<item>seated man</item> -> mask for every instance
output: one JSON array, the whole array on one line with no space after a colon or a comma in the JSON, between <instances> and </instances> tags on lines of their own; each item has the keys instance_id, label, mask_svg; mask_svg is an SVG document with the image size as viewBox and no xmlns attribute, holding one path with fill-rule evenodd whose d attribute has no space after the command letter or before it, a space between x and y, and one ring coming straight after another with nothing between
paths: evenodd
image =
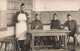
<instances>
[{"instance_id":1,"label":"seated man","mask_svg":"<svg viewBox=\"0 0 80 51\"><path fill-rule=\"evenodd\" d=\"M58 17L56 13L53 15L53 20L51 20L51 29L60 29L61 28L61 24L59 20L58 21Z\"/></svg>"},{"instance_id":2,"label":"seated man","mask_svg":"<svg viewBox=\"0 0 80 51\"><path fill-rule=\"evenodd\" d=\"M32 21L31 25L31 29L43 29L43 25L41 21L38 19L40 19L38 14L35 15L35 19L36 20Z\"/></svg>"},{"instance_id":3,"label":"seated man","mask_svg":"<svg viewBox=\"0 0 80 51\"><path fill-rule=\"evenodd\" d=\"M59 20L58 21L58 17L56 13L53 15L53 20L51 20L51 29L60 29L61 28L61 24ZM58 39L55 35L53 38L53 36L51 37L53 42L55 42L53 44L54 48L59 48Z\"/></svg>"},{"instance_id":4,"label":"seated man","mask_svg":"<svg viewBox=\"0 0 80 51\"><path fill-rule=\"evenodd\" d=\"M35 19L36 20L32 21L31 25L31 29L43 29L43 24L42 23L39 19L39 15L37 14L35 15ZM41 39L41 37L35 37L35 45L42 45L43 43Z\"/></svg>"},{"instance_id":5,"label":"seated man","mask_svg":"<svg viewBox=\"0 0 80 51\"><path fill-rule=\"evenodd\" d=\"M72 19L71 15L69 14L68 13L67 18L68 20L64 23L63 28L67 26L70 31L71 31L68 36L69 38L70 36L74 38L73 43L73 50L71 51L75 51L76 46L75 48L76 44L77 45L76 37L77 37L78 30L78 26L76 21Z\"/></svg>"}]
</instances>

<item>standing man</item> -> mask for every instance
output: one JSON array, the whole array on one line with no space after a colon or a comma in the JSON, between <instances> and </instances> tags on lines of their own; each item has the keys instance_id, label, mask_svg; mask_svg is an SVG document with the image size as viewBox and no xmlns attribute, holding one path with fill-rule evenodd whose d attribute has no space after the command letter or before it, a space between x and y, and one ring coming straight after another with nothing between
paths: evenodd
<instances>
[{"instance_id":1,"label":"standing man","mask_svg":"<svg viewBox=\"0 0 80 51\"><path fill-rule=\"evenodd\" d=\"M73 37L74 41L73 39L73 50L71 51L75 51L77 43L76 39L78 32L78 26L76 21L71 18L73 17L69 14L68 13L67 18L68 20L64 23L63 28L67 26L69 28L67 29L71 31L68 35L69 38L70 36Z\"/></svg>"},{"instance_id":2,"label":"standing man","mask_svg":"<svg viewBox=\"0 0 80 51\"><path fill-rule=\"evenodd\" d=\"M54 13L53 18L53 20L51 20L51 29L60 29L61 28L61 24L59 20L58 21L58 17L56 13ZM59 48L59 44L57 36L55 36L53 37L52 35L53 47L57 49Z\"/></svg>"},{"instance_id":3,"label":"standing man","mask_svg":"<svg viewBox=\"0 0 80 51\"><path fill-rule=\"evenodd\" d=\"M18 38L18 40L21 50L24 51L24 48L27 48L23 46L26 45L24 43L27 38L27 27L28 17L28 13L24 11L25 5L23 2L20 6L20 11L16 12L16 14L14 18L15 28L16 26L15 30L16 28L15 36L16 34L16 38Z\"/></svg>"}]
</instances>

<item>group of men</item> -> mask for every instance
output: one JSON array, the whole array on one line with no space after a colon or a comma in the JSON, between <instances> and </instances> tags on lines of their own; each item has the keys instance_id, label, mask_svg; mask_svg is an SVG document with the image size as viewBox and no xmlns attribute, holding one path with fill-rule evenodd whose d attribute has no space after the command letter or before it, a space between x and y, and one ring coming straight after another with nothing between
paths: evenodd
<instances>
[{"instance_id":1,"label":"group of men","mask_svg":"<svg viewBox=\"0 0 80 51\"><path fill-rule=\"evenodd\" d=\"M21 48L24 49L25 47L23 47L24 46L24 43L26 45L26 48L28 46L30 47L29 43L30 44L30 38L31 38L31 35L29 35L30 33L27 33L28 34L28 36L26 34L25 31L27 31L27 29L28 27L27 27L28 20L27 19L28 19L28 13L25 12L23 9L24 7L25 6L23 2L20 7L21 8L21 10L17 12L14 19L14 23L17 23L15 24L16 30L17 33L16 33L17 34L16 37L18 37L19 38L19 44L20 44L20 46ZM77 33L78 33L78 26L76 21L72 19L72 17L71 14L67 14L67 19L69 19L63 24L63 28L61 28L62 25L61 24L60 20L58 19L58 15L55 12L53 16L53 20L51 20L51 23L50 23L51 29L64 29L65 27L68 27L68 30L72 31L69 33L69 35L68 35L69 38L71 36L74 38L74 45L76 40L75 39L77 37ZM40 37L35 37L35 45L45 45L45 44L49 44L49 42L53 42L53 46L57 48L61 46L57 46L57 43L58 45L61 45L61 44L58 44L60 42L57 40L57 37L56 37L55 36L53 37L53 36L47 37L45 36L45 37L42 37L40 36ZM43 29L43 25L42 22L40 21L40 19L39 19L39 14L37 14L35 15L35 20L34 20L31 22L31 29ZM63 40L61 39L62 38L61 36L59 37L60 40ZM25 40L28 40L28 42L25 41ZM51 41L48 42L48 40L51 40ZM27 39L26 36L28 37ZM50 38L52 38L52 40ZM73 50L75 50L74 48ZM28 39L29 38L29 40ZM26 35L26 36L25 36ZM25 43L26 42L26 43Z\"/></svg>"},{"instance_id":2,"label":"group of men","mask_svg":"<svg viewBox=\"0 0 80 51\"><path fill-rule=\"evenodd\" d=\"M75 46L76 38L78 34L78 26L76 21L72 19L72 18L71 14L67 14L67 18L68 20L62 25L61 24L60 19L59 21L58 16L55 12L53 16L53 21L52 19L50 24L51 28L51 29L64 29L66 26L70 32L71 31L68 35L69 38L70 36L74 38L73 46L73 48L74 46L73 51L75 51ZM35 40L36 41L38 41L34 43L36 44L40 39L42 41L43 40L43 43L40 44L46 45L45 44L46 41L48 44L48 42L52 42L53 43L53 47L56 48L60 48L62 44L62 37L60 36L58 41L58 39L55 35L54 37L52 36L48 37L38 37L40 38L36 37ZM38 20L39 15L37 13L35 16L36 19L33 21L32 21L31 25L31 29L42 29L43 27L43 25L39 19ZM64 27L62 28L61 26L62 26ZM51 37L52 39L53 40L50 39ZM48 40L49 41L47 41L47 40ZM50 40L51 40L52 41L50 41ZM42 38L43 38L43 39L42 39Z\"/></svg>"}]
</instances>

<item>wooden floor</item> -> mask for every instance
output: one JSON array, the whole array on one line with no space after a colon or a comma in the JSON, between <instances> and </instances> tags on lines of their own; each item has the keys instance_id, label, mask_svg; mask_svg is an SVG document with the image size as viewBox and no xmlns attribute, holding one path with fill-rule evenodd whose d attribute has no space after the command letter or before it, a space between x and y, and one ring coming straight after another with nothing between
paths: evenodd
<instances>
[{"instance_id":1,"label":"wooden floor","mask_svg":"<svg viewBox=\"0 0 80 51\"><path fill-rule=\"evenodd\" d=\"M57 50L53 49L48 50L50 49L46 49L44 50L34 50L37 51L66 51L63 49L55 49ZM80 48L77 48L76 51L80 51ZM66 50L69 51L73 51L70 49Z\"/></svg>"},{"instance_id":2,"label":"wooden floor","mask_svg":"<svg viewBox=\"0 0 80 51\"><path fill-rule=\"evenodd\" d=\"M44 49L34 50L37 51L66 51L62 48L58 49L54 49L42 48ZM72 51L73 49L73 45L71 44L69 44L67 48L67 51ZM76 51L80 51L80 46L77 46Z\"/></svg>"}]
</instances>

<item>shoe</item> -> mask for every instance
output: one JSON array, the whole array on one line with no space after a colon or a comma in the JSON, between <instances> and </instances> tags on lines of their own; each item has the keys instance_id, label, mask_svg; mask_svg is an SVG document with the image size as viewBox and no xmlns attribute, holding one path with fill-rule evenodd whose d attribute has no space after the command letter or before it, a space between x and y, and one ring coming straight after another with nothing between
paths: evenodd
<instances>
[{"instance_id":1,"label":"shoe","mask_svg":"<svg viewBox=\"0 0 80 51\"><path fill-rule=\"evenodd\" d=\"M60 49L60 47L58 46L53 46L53 49Z\"/></svg>"},{"instance_id":2,"label":"shoe","mask_svg":"<svg viewBox=\"0 0 80 51\"><path fill-rule=\"evenodd\" d=\"M76 50L72 50L70 51L74 51Z\"/></svg>"},{"instance_id":3,"label":"shoe","mask_svg":"<svg viewBox=\"0 0 80 51\"><path fill-rule=\"evenodd\" d=\"M59 47L63 49L64 49L64 45L60 45Z\"/></svg>"}]
</instances>

